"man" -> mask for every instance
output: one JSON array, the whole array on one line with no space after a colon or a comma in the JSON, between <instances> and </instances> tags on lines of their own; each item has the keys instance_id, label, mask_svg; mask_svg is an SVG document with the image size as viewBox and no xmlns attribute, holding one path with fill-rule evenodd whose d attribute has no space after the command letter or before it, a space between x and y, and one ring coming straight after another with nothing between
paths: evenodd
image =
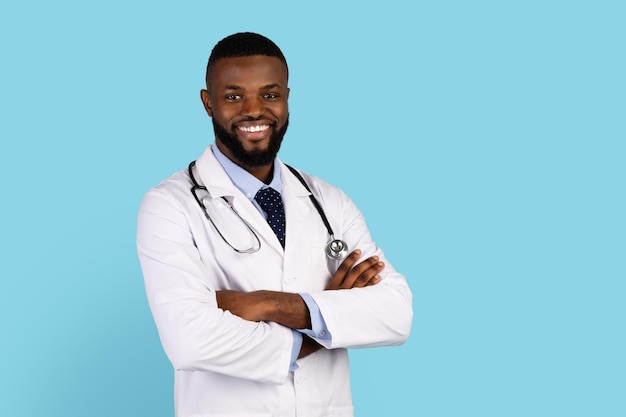
<instances>
[{"instance_id":1,"label":"man","mask_svg":"<svg viewBox=\"0 0 626 417\"><path fill-rule=\"evenodd\" d=\"M403 344L409 335L412 318L412 296L404 278L389 264L371 238L361 213L342 191L313 176L292 171L276 157L288 125L288 67L281 50L270 40L255 33L238 33L222 39L213 49L207 66L206 89L201 91L202 102L213 123L215 142L187 169L175 174L145 194L139 211L137 243L148 299L164 349L175 369L175 407L177 416L353 416L347 348ZM331 239L340 239L354 250L345 258L325 247Z\"/></svg>"}]
</instances>

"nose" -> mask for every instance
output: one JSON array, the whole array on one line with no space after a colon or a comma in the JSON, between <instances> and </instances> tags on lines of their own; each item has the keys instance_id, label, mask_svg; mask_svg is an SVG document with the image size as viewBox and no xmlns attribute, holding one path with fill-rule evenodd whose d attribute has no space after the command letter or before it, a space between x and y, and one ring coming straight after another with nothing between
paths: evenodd
<instances>
[{"instance_id":1,"label":"nose","mask_svg":"<svg viewBox=\"0 0 626 417\"><path fill-rule=\"evenodd\" d=\"M243 116L247 116L256 118L263 115L265 109L263 101L258 97L251 96L253 97L247 96L242 102L240 114Z\"/></svg>"}]
</instances>

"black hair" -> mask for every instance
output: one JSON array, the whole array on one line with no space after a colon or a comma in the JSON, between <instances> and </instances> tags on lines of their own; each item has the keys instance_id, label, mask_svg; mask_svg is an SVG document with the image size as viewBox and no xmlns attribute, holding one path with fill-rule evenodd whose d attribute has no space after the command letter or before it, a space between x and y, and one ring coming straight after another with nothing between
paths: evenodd
<instances>
[{"instance_id":1,"label":"black hair","mask_svg":"<svg viewBox=\"0 0 626 417\"><path fill-rule=\"evenodd\" d=\"M263 55L278 58L288 69L286 60L281 50L275 43L265 36L256 33L248 32L242 32L228 36L217 43L214 47L211 53L208 61L205 81L209 89L209 81L212 74L213 67L218 60L223 58L251 56L256 55Z\"/></svg>"}]
</instances>

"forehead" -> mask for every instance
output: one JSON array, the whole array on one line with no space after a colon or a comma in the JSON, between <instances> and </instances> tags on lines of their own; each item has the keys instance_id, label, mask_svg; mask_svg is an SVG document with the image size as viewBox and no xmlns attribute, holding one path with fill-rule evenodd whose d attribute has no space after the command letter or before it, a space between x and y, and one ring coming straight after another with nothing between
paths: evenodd
<instances>
[{"instance_id":1,"label":"forehead","mask_svg":"<svg viewBox=\"0 0 626 417\"><path fill-rule=\"evenodd\" d=\"M286 66L279 58L261 55L254 55L252 56L221 58L215 62L210 82L211 89L216 88L220 89L229 86L235 86L247 88L253 88L268 85L277 84L286 88L288 80L288 72Z\"/></svg>"}]
</instances>

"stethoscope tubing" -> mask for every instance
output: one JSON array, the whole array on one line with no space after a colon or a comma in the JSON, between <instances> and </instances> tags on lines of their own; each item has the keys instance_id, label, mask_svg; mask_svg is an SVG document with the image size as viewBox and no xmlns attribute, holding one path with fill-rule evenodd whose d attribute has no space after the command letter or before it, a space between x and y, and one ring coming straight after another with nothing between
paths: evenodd
<instances>
[{"instance_id":1,"label":"stethoscope tubing","mask_svg":"<svg viewBox=\"0 0 626 417\"><path fill-rule=\"evenodd\" d=\"M309 193L310 200L315 207L319 214L327 230L331 240L327 244L326 249L326 253L329 258L337 260L345 258L348 252L348 245L343 240L335 239L333 230L323 209L306 182L299 172L294 168L287 164L285 164L295 177L299 180Z\"/></svg>"},{"instance_id":2,"label":"stethoscope tubing","mask_svg":"<svg viewBox=\"0 0 626 417\"><path fill-rule=\"evenodd\" d=\"M348 245L343 240L335 239L333 230L324 211L319 202L315 197L305 180L297 170L289 165L285 164L292 173L302 184L309 193L310 199L320 216L325 226L330 237L330 241L326 244L326 254L330 259L339 260L344 259L348 252ZM222 197L237 216L243 222L254 237L257 243L257 245L245 250L235 248L225 237L211 218L204 204L197 195L196 190L208 191L206 187L198 183L193 173L193 169L197 161L192 161L188 167L188 171L192 184L191 191L196 201L202 209L206 217L213 226L222 239L234 250L239 253L254 253L260 250L261 244L259 237L252 228L239 214L229 202L223 197Z\"/></svg>"},{"instance_id":3,"label":"stethoscope tubing","mask_svg":"<svg viewBox=\"0 0 626 417\"><path fill-rule=\"evenodd\" d=\"M222 239L226 243L234 250L239 253L254 253L259 251L261 247L261 243L259 238L252 228L241 216L230 203L228 203L227 199L223 197L222 198L250 232L256 241L257 244L248 249L240 249L236 248L227 240L208 213L208 212L203 202L199 199L195 190L199 190L208 191L206 187L198 184L192 171L196 161L192 161L189 165L188 170L193 184L191 191L194 198L202 209L206 218L207 218Z\"/></svg>"}]
</instances>

